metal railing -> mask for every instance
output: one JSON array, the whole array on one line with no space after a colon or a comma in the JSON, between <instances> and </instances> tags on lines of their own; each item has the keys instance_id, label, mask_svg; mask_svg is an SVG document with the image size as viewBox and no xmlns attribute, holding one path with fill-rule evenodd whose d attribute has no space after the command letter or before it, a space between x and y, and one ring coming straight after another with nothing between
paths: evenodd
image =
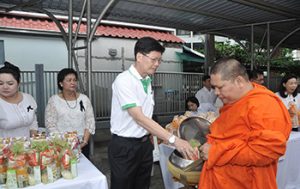
<instances>
[{"instance_id":1,"label":"metal railing","mask_svg":"<svg viewBox=\"0 0 300 189\"><path fill-rule=\"evenodd\" d=\"M187 97L195 94L202 84L201 80L202 74L192 73L168 72L158 72L153 77L153 85L155 104L154 114L159 115L167 115L185 111L185 100ZM97 121L109 120L110 116L111 106L112 89L111 87L114 80L120 72L116 71L92 71L92 103ZM44 96L41 102L37 101L38 107L42 105L39 103L45 103L43 107L45 107L50 97L59 92L57 86L57 75L58 71L43 71L43 78L36 78L36 71L23 71L21 74L21 80L20 91L31 94L36 100L38 95L36 91L36 81L44 81L43 85L44 87ZM80 72L81 77L85 86L86 86L86 72ZM42 110L37 112L38 115L44 115L44 111Z\"/></svg>"},{"instance_id":2,"label":"metal railing","mask_svg":"<svg viewBox=\"0 0 300 189\"><path fill-rule=\"evenodd\" d=\"M195 73L169 72L158 72L151 78L153 79L152 84L154 92L154 98L155 102L154 115L172 115L184 112L185 110L185 99L190 96L193 96L202 86L202 78L203 74ZM91 76L92 80L92 103L94 110L96 121L106 121L110 119L112 89L111 87L114 80L120 72L116 71L93 71ZM43 71L43 80L40 78L36 78L36 74L35 71L23 71L21 77L21 85L20 87L21 91L31 94L37 99L36 91L36 81L44 81L43 85L44 87L44 97L42 101L37 103L39 107L41 103L45 103L43 107L45 107L50 97L59 92L57 86L57 80L56 80L58 71ZM80 72L81 77L85 86L87 86L86 77L87 72ZM279 85L280 78L272 78L273 84ZM44 110L37 112L38 116L43 118ZM273 86L275 92L277 86Z\"/></svg>"}]
</instances>

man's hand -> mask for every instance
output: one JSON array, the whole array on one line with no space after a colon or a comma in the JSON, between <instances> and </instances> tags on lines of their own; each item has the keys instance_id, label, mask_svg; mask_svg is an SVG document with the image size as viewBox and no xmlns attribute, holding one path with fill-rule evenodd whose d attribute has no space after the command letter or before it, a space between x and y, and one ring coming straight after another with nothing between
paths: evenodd
<instances>
[{"instance_id":1,"label":"man's hand","mask_svg":"<svg viewBox=\"0 0 300 189\"><path fill-rule=\"evenodd\" d=\"M174 144L176 149L182 154L185 159L193 159L193 157L197 156L196 152L195 151L192 147L188 142L177 137L176 136L175 144Z\"/></svg>"},{"instance_id":2,"label":"man's hand","mask_svg":"<svg viewBox=\"0 0 300 189\"><path fill-rule=\"evenodd\" d=\"M209 151L211 146L210 144L206 143L204 144L200 147L200 158L204 160L204 161L208 160Z\"/></svg>"}]
</instances>

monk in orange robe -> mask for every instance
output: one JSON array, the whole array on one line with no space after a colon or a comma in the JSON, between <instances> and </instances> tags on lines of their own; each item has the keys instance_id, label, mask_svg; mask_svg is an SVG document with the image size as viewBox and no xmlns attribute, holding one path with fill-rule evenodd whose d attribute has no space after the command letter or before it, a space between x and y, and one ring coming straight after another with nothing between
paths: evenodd
<instances>
[{"instance_id":1,"label":"monk in orange robe","mask_svg":"<svg viewBox=\"0 0 300 189\"><path fill-rule=\"evenodd\" d=\"M278 97L272 92L260 85L250 82L246 73L246 69L241 63L234 59L222 59L215 64L211 71L211 84L215 88L215 92L225 105L220 111L220 115L211 126L211 133L207 136L208 140L200 149L201 153L200 155L205 161L200 177L199 185L198 189L277 189L276 179L277 165L279 157L285 153L287 141L292 127L288 111Z\"/></svg>"}]
</instances>

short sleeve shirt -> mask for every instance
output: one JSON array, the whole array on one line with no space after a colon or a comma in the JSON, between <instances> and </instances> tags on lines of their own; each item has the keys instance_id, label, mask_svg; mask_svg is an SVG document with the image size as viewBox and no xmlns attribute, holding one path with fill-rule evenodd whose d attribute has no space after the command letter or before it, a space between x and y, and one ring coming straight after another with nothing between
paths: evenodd
<instances>
[{"instance_id":1,"label":"short sleeve shirt","mask_svg":"<svg viewBox=\"0 0 300 189\"><path fill-rule=\"evenodd\" d=\"M24 137L22 136L29 137L30 135L30 130L36 130L38 129L38 125L36 115L37 105L34 99L31 95L24 93L22 93L23 98L21 102L17 104L14 104L7 102L0 98L0 137Z\"/></svg>"},{"instance_id":2,"label":"short sleeve shirt","mask_svg":"<svg viewBox=\"0 0 300 189\"><path fill-rule=\"evenodd\" d=\"M195 95L195 96L198 100L200 104L203 103L209 103L213 105L215 104L217 97L215 94L214 90L213 89L209 90L205 87L201 88Z\"/></svg>"},{"instance_id":3,"label":"short sleeve shirt","mask_svg":"<svg viewBox=\"0 0 300 189\"><path fill-rule=\"evenodd\" d=\"M150 118L152 118L153 111L154 107L153 93L150 82L148 86L143 85L141 76L132 64L131 67L127 70L118 75L112 85L112 97L111 124L111 132L119 136L128 137L132 137L139 138L149 133L148 131L138 124L128 113L128 109L134 107L141 107L144 115ZM149 76L148 76L144 79L151 80Z\"/></svg>"}]
</instances>

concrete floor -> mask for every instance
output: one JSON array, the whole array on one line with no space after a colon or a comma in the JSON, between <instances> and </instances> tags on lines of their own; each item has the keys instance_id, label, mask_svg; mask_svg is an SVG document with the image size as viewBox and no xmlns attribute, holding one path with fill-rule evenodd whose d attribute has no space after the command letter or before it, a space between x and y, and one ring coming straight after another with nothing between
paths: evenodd
<instances>
[{"instance_id":1,"label":"concrete floor","mask_svg":"<svg viewBox=\"0 0 300 189\"><path fill-rule=\"evenodd\" d=\"M95 146L93 162L96 167L105 175L106 175L109 186L110 186L110 170L108 160L107 147L109 142L111 138L109 129L99 129L94 136L94 141ZM164 186L161 173L160 167L158 162L154 164L154 170L153 175L151 178L151 184L150 189L165 189Z\"/></svg>"}]
</instances>

